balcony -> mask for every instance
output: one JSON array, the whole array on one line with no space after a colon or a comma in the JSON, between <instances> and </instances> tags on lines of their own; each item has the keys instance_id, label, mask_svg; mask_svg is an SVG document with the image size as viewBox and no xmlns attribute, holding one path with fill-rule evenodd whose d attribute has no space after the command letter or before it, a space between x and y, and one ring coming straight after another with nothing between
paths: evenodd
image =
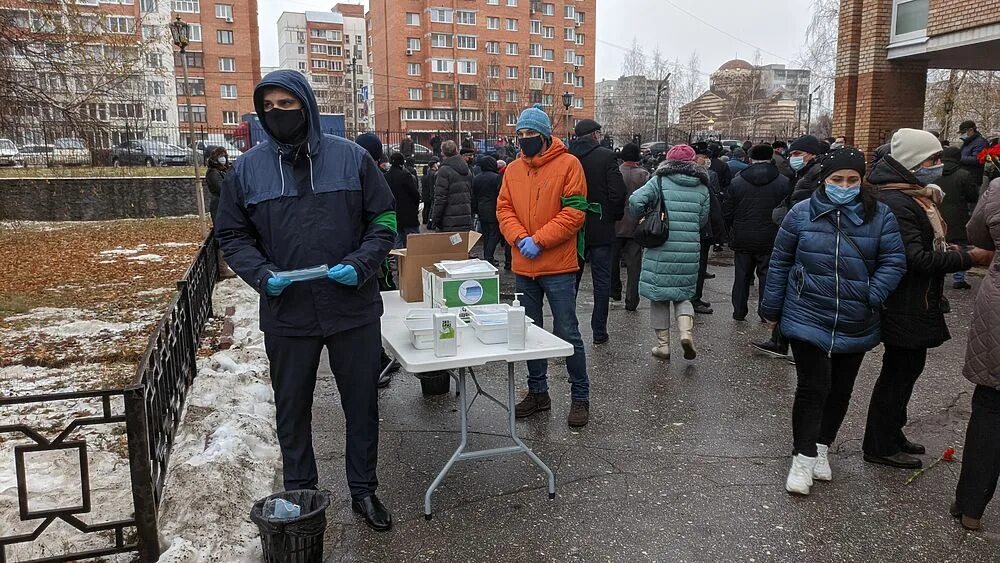
<instances>
[{"instance_id":1,"label":"balcony","mask_svg":"<svg viewBox=\"0 0 1000 563\"><path fill-rule=\"evenodd\" d=\"M962 29L947 28L943 31L935 31L936 23L929 21L930 14L954 4L953 0L892 0L892 22L887 49L887 58L892 61L926 61L930 68L949 68L973 70L1000 70L1000 62L994 54L1000 47L1000 23L989 23L985 25L969 22L968 28Z\"/></svg>"}]
</instances>

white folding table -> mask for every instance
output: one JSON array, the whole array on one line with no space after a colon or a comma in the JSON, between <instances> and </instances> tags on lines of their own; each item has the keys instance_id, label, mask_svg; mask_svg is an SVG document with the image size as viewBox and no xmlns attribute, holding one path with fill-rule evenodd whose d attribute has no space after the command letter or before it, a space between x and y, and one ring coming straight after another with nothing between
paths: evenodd
<instances>
[{"instance_id":1,"label":"white folding table","mask_svg":"<svg viewBox=\"0 0 1000 563\"><path fill-rule=\"evenodd\" d=\"M402 300L398 291L381 293L385 311L381 321L381 331L384 347L390 351L400 365L408 372L417 373L448 370L456 380L458 387L459 416L461 436L458 447L428 488L425 495L425 519L432 519L431 496L456 462L523 453L548 476L549 498L555 498L555 480L553 472L517 435L515 420L515 391L514 362L572 356L573 346L533 324L526 333L526 345L524 350L509 350L506 343L490 345L480 343L469 326L456 356L443 358L436 357L433 349L417 350L412 346L408 330L402 321L410 309L423 307L423 303L408 303ZM478 396L484 396L507 411L510 438L515 442L513 446L466 452L468 440L468 411ZM508 367L508 389L506 405L482 389L471 368L499 361L506 362ZM471 400L467 400L466 387L467 372L470 372L477 392Z\"/></svg>"}]
</instances>

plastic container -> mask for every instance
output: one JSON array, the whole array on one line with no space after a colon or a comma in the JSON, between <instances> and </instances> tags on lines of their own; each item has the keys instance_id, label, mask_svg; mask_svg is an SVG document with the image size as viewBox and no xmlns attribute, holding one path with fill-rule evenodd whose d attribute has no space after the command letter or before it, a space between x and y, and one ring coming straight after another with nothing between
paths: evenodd
<instances>
[{"instance_id":1,"label":"plastic container","mask_svg":"<svg viewBox=\"0 0 1000 563\"><path fill-rule=\"evenodd\" d=\"M414 309L409 312L404 320L404 324L410 333L411 339L411 343L417 350L434 349L435 344L434 333L434 324L433 315L436 310L432 309ZM461 346L464 330L469 326L460 318L456 318L457 338L457 346Z\"/></svg>"},{"instance_id":2,"label":"plastic container","mask_svg":"<svg viewBox=\"0 0 1000 563\"><path fill-rule=\"evenodd\" d=\"M284 278L294 282L311 280L324 278L328 276L329 269L327 265L319 265L309 268L276 272L271 272L274 276Z\"/></svg>"},{"instance_id":3,"label":"plastic container","mask_svg":"<svg viewBox=\"0 0 1000 563\"><path fill-rule=\"evenodd\" d=\"M263 560L267 563L311 563L323 561L323 538L327 523L325 511L329 505L329 492L307 489L280 492L256 501L251 508L250 517L260 531L263 554ZM273 498L280 498L297 505L301 507L301 515L295 518L284 519L264 517L264 505Z\"/></svg>"},{"instance_id":4,"label":"plastic container","mask_svg":"<svg viewBox=\"0 0 1000 563\"><path fill-rule=\"evenodd\" d=\"M526 315L525 310L520 304L518 297L521 293L515 293L515 298L508 312L507 327L507 335L508 349L513 350L524 350L526 346L526 334L528 330L526 323Z\"/></svg>"},{"instance_id":5,"label":"plastic container","mask_svg":"<svg viewBox=\"0 0 1000 563\"><path fill-rule=\"evenodd\" d=\"M449 278L456 279L464 279L496 275L498 271L496 267L484 260L478 259L468 259L470 260L454 261L447 260L434 264L439 270L445 272Z\"/></svg>"}]
</instances>

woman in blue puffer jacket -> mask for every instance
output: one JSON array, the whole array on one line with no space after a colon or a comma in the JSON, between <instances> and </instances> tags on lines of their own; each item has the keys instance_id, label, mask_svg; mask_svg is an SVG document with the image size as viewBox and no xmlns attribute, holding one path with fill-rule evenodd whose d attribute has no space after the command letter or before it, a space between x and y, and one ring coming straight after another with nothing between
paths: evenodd
<instances>
[{"instance_id":1,"label":"woman in blue puffer jacket","mask_svg":"<svg viewBox=\"0 0 1000 563\"><path fill-rule=\"evenodd\" d=\"M865 353L880 343L880 307L905 274L906 258L896 219L887 206L876 200L870 187L861 187L865 166L864 154L853 147L838 150L822 163L822 185L810 198L795 205L782 222L771 257L760 315L771 323L780 322L781 331L789 340L795 357L798 380L793 409L794 457L786 484L787 492L808 495L814 479L825 481L833 479L827 453L846 415L855 380Z\"/></svg>"}]
</instances>

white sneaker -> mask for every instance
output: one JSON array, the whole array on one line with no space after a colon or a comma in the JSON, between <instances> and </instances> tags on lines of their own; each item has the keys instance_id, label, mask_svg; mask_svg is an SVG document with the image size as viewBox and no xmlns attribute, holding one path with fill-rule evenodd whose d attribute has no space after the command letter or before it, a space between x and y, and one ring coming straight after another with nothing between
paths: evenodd
<instances>
[{"instance_id":1,"label":"white sneaker","mask_svg":"<svg viewBox=\"0 0 1000 563\"><path fill-rule=\"evenodd\" d=\"M817 444L818 455L816 459L816 463L812 475L814 480L823 481L832 481L832 470L830 465L828 456L829 446Z\"/></svg>"},{"instance_id":2,"label":"white sneaker","mask_svg":"<svg viewBox=\"0 0 1000 563\"><path fill-rule=\"evenodd\" d=\"M807 457L800 454L793 457L792 464L786 482L786 491L796 494L805 495L809 495L811 487L813 484L813 471L817 461L816 457Z\"/></svg>"}]
</instances>

